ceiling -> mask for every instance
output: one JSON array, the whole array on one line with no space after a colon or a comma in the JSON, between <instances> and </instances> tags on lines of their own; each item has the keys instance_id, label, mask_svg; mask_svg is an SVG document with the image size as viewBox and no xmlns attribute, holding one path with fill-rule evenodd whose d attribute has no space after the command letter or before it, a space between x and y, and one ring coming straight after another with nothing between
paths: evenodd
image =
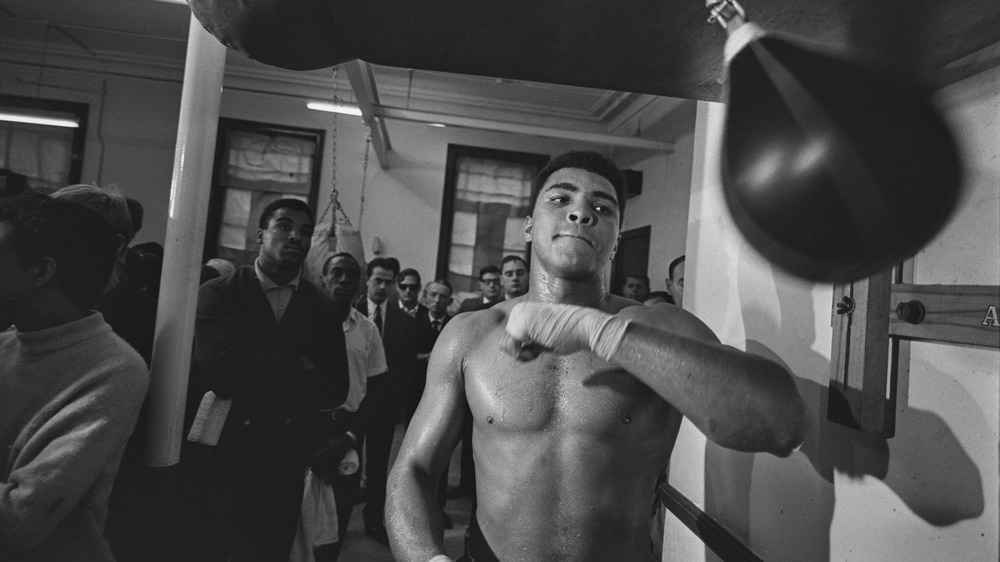
<instances>
[{"instance_id":1,"label":"ceiling","mask_svg":"<svg viewBox=\"0 0 1000 562\"><path fill-rule=\"evenodd\" d=\"M662 105L664 114L681 101L611 89L583 87L376 64L371 66L378 92L384 104L392 107L468 117L477 116L497 122L539 123L552 128L633 136L639 123L625 124L630 117L651 105ZM124 59L149 66L172 66L180 69L184 65L191 12L186 5L161 0L89 0L82 2L67 2L63 0L0 0L0 59L16 57L14 50L25 53L23 60L47 60L51 66L61 54L92 58L107 65ZM266 78L268 83L311 84L329 88L331 72L328 68L306 71L285 70L262 64L232 49L227 58L227 72L249 77ZM338 77L339 96L351 97L351 85L342 72Z\"/></svg>"},{"instance_id":2,"label":"ceiling","mask_svg":"<svg viewBox=\"0 0 1000 562\"><path fill-rule=\"evenodd\" d=\"M540 124L555 130L593 132L615 138L643 135L642 115L665 116L689 99L718 100L724 96L723 48L726 32L708 22L704 0L464 0L460 3L431 0L279 0L276 5L291 9L251 15L237 11L241 5L263 6L276 0L191 0L200 20L228 43L243 50L228 52L227 72L274 84L306 84L329 87L331 65L364 58L382 105L393 108L483 118L498 123ZM1000 1L994 0L864 0L743 0L752 19L766 29L793 34L830 49L864 49L904 61L937 80L956 79L954 60L974 60L961 68L970 73L983 64L997 64L1000 41ZM158 0L0 0L0 59L31 51L36 61L71 53L107 64L124 59L142 64L183 67L191 12L187 5ZM340 76L343 97L357 85ZM250 56L289 68L318 70L287 70L261 64Z\"/></svg>"}]
</instances>

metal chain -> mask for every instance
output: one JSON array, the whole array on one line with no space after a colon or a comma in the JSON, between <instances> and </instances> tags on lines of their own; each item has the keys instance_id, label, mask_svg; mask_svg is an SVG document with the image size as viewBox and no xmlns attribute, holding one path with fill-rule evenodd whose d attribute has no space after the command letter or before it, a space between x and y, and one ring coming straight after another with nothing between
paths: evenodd
<instances>
[{"instance_id":1,"label":"metal chain","mask_svg":"<svg viewBox=\"0 0 1000 562\"><path fill-rule=\"evenodd\" d=\"M332 153L333 155L331 169L331 188L329 201L322 215L318 221L321 224L332 209L340 209L339 196L337 185L337 127L338 119L336 113L332 113L331 137ZM337 78L339 67L335 66L332 68L333 88L332 96L334 105L338 103L337 88ZM332 220L336 221L336 214Z\"/></svg>"},{"instance_id":2,"label":"metal chain","mask_svg":"<svg viewBox=\"0 0 1000 562\"><path fill-rule=\"evenodd\" d=\"M360 231L364 213L366 188L371 144L371 132L369 127L366 137L366 144L364 157L363 170L361 189L360 209L358 223L358 230Z\"/></svg>"}]
</instances>

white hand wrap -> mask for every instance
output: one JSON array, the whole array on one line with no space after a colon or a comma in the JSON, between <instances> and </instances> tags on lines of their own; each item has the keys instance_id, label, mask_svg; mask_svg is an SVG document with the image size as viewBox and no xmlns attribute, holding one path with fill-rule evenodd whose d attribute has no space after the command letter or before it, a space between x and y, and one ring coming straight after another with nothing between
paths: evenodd
<instances>
[{"instance_id":1,"label":"white hand wrap","mask_svg":"<svg viewBox=\"0 0 1000 562\"><path fill-rule=\"evenodd\" d=\"M517 341L538 344L557 353L564 354L572 353L586 347L603 359L610 361L618 350L630 321L592 308L560 304L534 303L519 303L511 311L507 326L507 333Z\"/></svg>"},{"instance_id":2,"label":"white hand wrap","mask_svg":"<svg viewBox=\"0 0 1000 562\"><path fill-rule=\"evenodd\" d=\"M607 317L598 328L591 335L589 345L591 350L598 356L610 363L617 352L623 340L627 328L632 320L625 320L612 315L606 315Z\"/></svg>"},{"instance_id":3,"label":"white hand wrap","mask_svg":"<svg viewBox=\"0 0 1000 562\"><path fill-rule=\"evenodd\" d=\"M445 555L441 554L439 554L428 560L428 562L453 562L453 560L449 557Z\"/></svg>"}]
</instances>

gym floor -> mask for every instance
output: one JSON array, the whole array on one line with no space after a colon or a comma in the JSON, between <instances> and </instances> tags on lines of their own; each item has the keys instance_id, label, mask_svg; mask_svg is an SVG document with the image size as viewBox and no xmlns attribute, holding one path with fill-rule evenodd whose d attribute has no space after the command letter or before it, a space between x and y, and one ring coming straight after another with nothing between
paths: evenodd
<instances>
[{"instance_id":1,"label":"gym floor","mask_svg":"<svg viewBox=\"0 0 1000 562\"><path fill-rule=\"evenodd\" d=\"M380 544L364 533L364 527L362 511L365 504L359 504L354 507L345 541L339 558L340 562L393 562L394 559L389 548ZM454 523L453 529L445 531L445 544L448 556L455 559L464 553L464 534L469 522L471 505L471 497L466 496L456 499L449 499L444 509ZM449 469L449 486L454 487L459 483L461 443L453 454ZM403 425L397 425L389 463L394 461L404 434Z\"/></svg>"}]
</instances>

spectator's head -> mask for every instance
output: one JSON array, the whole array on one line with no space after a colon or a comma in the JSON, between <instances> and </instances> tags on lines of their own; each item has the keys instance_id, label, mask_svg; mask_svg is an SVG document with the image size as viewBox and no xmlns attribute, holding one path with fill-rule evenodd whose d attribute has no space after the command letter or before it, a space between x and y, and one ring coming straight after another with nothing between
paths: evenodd
<instances>
[{"instance_id":1,"label":"spectator's head","mask_svg":"<svg viewBox=\"0 0 1000 562\"><path fill-rule=\"evenodd\" d=\"M624 176L611 160L596 152L590 151L571 151L557 156L548 162L538 174L534 180L532 196L532 209L536 205L541 190L551 175L559 170L567 168L575 168L584 170L605 178L614 189L619 213L619 223L622 219L625 211L625 181Z\"/></svg>"},{"instance_id":2,"label":"spectator's head","mask_svg":"<svg viewBox=\"0 0 1000 562\"><path fill-rule=\"evenodd\" d=\"M126 203L128 207L133 229L133 238L142 229L144 214L144 209L141 203L137 200L126 196Z\"/></svg>"},{"instance_id":3,"label":"spectator's head","mask_svg":"<svg viewBox=\"0 0 1000 562\"><path fill-rule=\"evenodd\" d=\"M11 320L22 329L27 329L50 317L64 316L68 313L82 314L96 306L114 266L119 242L118 235L99 213L68 198L54 198L44 195L29 193L0 201L0 316Z\"/></svg>"},{"instance_id":4,"label":"spectator's head","mask_svg":"<svg viewBox=\"0 0 1000 562\"><path fill-rule=\"evenodd\" d=\"M231 261L220 258L214 258L207 261L205 265L217 271L219 276L227 275L235 272L236 267Z\"/></svg>"},{"instance_id":5,"label":"spectator's head","mask_svg":"<svg viewBox=\"0 0 1000 562\"><path fill-rule=\"evenodd\" d=\"M97 212L107 221L119 238L116 266L105 288L106 293L119 284L123 275L124 267L126 260L128 247L134 237L135 231L127 199L119 190L113 187L101 187L90 184L77 184L62 188L53 193L52 197L60 199L66 199L76 202Z\"/></svg>"},{"instance_id":6,"label":"spectator's head","mask_svg":"<svg viewBox=\"0 0 1000 562\"><path fill-rule=\"evenodd\" d=\"M670 263L668 270L669 277L666 280L667 291L673 298L677 306L683 306L683 302L685 267L685 256L681 255Z\"/></svg>"},{"instance_id":7,"label":"spectator's head","mask_svg":"<svg viewBox=\"0 0 1000 562\"><path fill-rule=\"evenodd\" d=\"M410 309L418 306L421 288L421 279L419 274L415 269L408 268L401 271L397 278L397 284L400 301L405 308Z\"/></svg>"},{"instance_id":8,"label":"spectator's head","mask_svg":"<svg viewBox=\"0 0 1000 562\"><path fill-rule=\"evenodd\" d=\"M429 282L424 291L424 302L435 318L439 318L445 314L448 307L452 302L453 287L445 278Z\"/></svg>"},{"instance_id":9,"label":"spectator's head","mask_svg":"<svg viewBox=\"0 0 1000 562\"><path fill-rule=\"evenodd\" d=\"M259 264L264 271L299 270L310 248L314 225L311 208L299 199L287 198L274 201L267 205L261 213L259 221L258 240L261 245L259 251Z\"/></svg>"},{"instance_id":10,"label":"spectator's head","mask_svg":"<svg viewBox=\"0 0 1000 562\"><path fill-rule=\"evenodd\" d=\"M377 305L382 305L393 292L395 288L395 280L399 273L399 261L394 258L380 258L372 259L368 264L366 270L368 278L368 298Z\"/></svg>"},{"instance_id":11,"label":"spectator's head","mask_svg":"<svg viewBox=\"0 0 1000 562\"><path fill-rule=\"evenodd\" d=\"M502 290L501 277L501 271L496 265L487 265L480 269L479 276L479 287L483 297L490 301L496 301L500 299Z\"/></svg>"},{"instance_id":12,"label":"spectator's head","mask_svg":"<svg viewBox=\"0 0 1000 562\"><path fill-rule=\"evenodd\" d=\"M662 303L675 304L671 296L666 291L655 291L651 292L643 304L647 306L651 306Z\"/></svg>"},{"instance_id":13,"label":"spectator's head","mask_svg":"<svg viewBox=\"0 0 1000 562\"><path fill-rule=\"evenodd\" d=\"M324 263L320 283L333 298L344 312L352 305L359 292L361 281L361 269L359 264L352 254L344 252L331 255Z\"/></svg>"},{"instance_id":14,"label":"spectator's head","mask_svg":"<svg viewBox=\"0 0 1000 562\"><path fill-rule=\"evenodd\" d=\"M649 296L649 278L645 275L634 273L629 273L626 276L622 289L622 295L627 298L643 303Z\"/></svg>"},{"instance_id":15,"label":"spectator's head","mask_svg":"<svg viewBox=\"0 0 1000 562\"><path fill-rule=\"evenodd\" d=\"M509 255L504 257L501 263L501 278L503 289L507 299L511 299L525 294L528 290L528 267L525 261L520 256L514 255Z\"/></svg>"}]
</instances>

